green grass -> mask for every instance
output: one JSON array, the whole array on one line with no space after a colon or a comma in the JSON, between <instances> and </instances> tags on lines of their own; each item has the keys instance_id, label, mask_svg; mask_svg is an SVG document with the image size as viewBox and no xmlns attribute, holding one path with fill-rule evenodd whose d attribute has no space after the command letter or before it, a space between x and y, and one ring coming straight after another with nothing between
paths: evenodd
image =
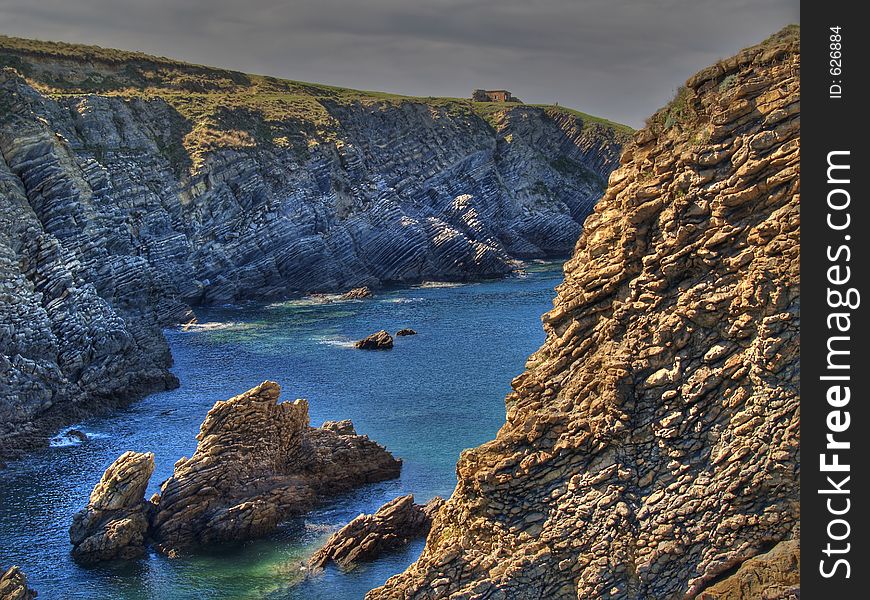
<instances>
[{"instance_id":1,"label":"green grass","mask_svg":"<svg viewBox=\"0 0 870 600\"><path fill-rule=\"evenodd\" d=\"M164 153L177 165L185 152L195 168L207 153L217 147L247 147L264 144L290 148L303 154L310 145L332 139L338 125L330 111L331 104L398 105L409 102L425 104L454 117L483 118L494 127L505 110L531 107L553 114L557 112L581 119L583 127L605 127L626 138L632 131L630 127L560 106L475 102L468 99L441 97L415 97L290 80L192 64L164 57L94 46L0 36L0 67L12 67L42 94L57 98L94 94L127 99L162 100L172 107L186 124L179 128L180 141L164 144Z\"/></svg>"},{"instance_id":2,"label":"green grass","mask_svg":"<svg viewBox=\"0 0 870 600\"><path fill-rule=\"evenodd\" d=\"M561 106L537 104L530 105L531 106L539 107L549 111L559 112L581 119L587 126L600 125L612 129L618 133L629 135L633 134L635 130L629 126L622 124L603 118L587 114L577 110Z\"/></svg>"}]
</instances>

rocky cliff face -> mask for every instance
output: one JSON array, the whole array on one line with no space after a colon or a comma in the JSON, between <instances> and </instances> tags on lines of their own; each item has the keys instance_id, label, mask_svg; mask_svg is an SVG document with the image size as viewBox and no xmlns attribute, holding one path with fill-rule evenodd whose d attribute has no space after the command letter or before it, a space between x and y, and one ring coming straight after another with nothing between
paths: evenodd
<instances>
[{"instance_id":1,"label":"rocky cliff face","mask_svg":"<svg viewBox=\"0 0 870 600\"><path fill-rule=\"evenodd\" d=\"M0 566L0 600L31 600L37 597L37 592L28 587L26 575L16 566L13 566L5 570Z\"/></svg>"},{"instance_id":2,"label":"rocky cliff face","mask_svg":"<svg viewBox=\"0 0 870 600\"><path fill-rule=\"evenodd\" d=\"M463 279L508 273L514 259L568 253L618 157L627 129L565 109L401 97L344 90L200 67L133 53L0 37L0 317L0 453L40 441L46 428L99 406L118 404L176 383L167 370L171 359L160 328L191 319L190 305L267 299L303 291L336 290L429 278Z\"/></svg>"},{"instance_id":3,"label":"rocky cliff face","mask_svg":"<svg viewBox=\"0 0 870 600\"><path fill-rule=\"evenodd\" d=\"M670 105L655 115L624 152L621 167L611 175L607 192L586 222L552 309L543 319L548 339L512 384L514 391L507 397L507 421L494 440L460 456L457 490L436 517L421 558L405 572L369 594L370 599L400 598L503 599L526 598L795 598L799 542L799 48L796 30L789 29L693 76Z\"/></svg>"}]
</instances>

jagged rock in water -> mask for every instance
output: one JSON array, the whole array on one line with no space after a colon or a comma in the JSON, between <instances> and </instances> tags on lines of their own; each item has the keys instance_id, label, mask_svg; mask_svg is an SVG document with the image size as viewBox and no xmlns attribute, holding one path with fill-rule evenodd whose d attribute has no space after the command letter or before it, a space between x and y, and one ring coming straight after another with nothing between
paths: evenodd
<instances>
[{"instance_id":1,"label":"jagged rock in water","mask_svg":"<svg viewBox=\"0 0 870 600\"><path fill-rule=\"evenodd\" d=\"M82 442L88 441L88 436L83 432L77 429L71 429L66 431L64 435L68 437L76 440Z\"/></svg>"},{"instance_id":2,"label":"jagged rock in water","mask_svg":"<svg viewBox=\"0 0 870 600\"><path fill-rule=\"evenodd\" d=\"M341 299L345 300L364 299L373 297L373 293L367 286L363 286L350 290L342 295Z\"/></svg>"},{"instance_id":3,"label":"jagged rock in water","mask_svg":"<svg viewBox=\"0 0 870 600\"><path fill-rule=\"evenodd\" d=\"M161 328L191 321L190 305L276 299L292 294L436 279L462 280L510 272L515 258L568 254L617 159L628 131L556 108L516 105L490 115L477 114L471 102L383 97L354 92L342 98L329 89L111 51L0 37L0 242L0 410L0 454L9 454L44 442L59 427L92 412L178 384L168 369L171 359Z\"/></svg>"},{"instance_id":4,"label":"jagged rock in water","mask_svg":"<svg viewBox=\"0 0 870 600\"><path fill-rule=\"evenodd\" d=\"M320 429L342 435L357 435L355 429L351 420L348 419L340 421L327 421L322 424Z\"/></svg>"},{"instance_id":5,"label":"jagged rock in water","mask_svg":"<svg viewBox=\"0 0 870 600\"><path fill-rule=\"evenodd\" d=\"M162 485L160 495L152 500L155 504L151 535L160 551L171 553L217 542L244 540L265 535L290 516L302 513L311 508L319 498L349 490L362 484L394 478L400 475L401 462L366 436L357 435L349 421L328 424L319 430L309 426L307 401L279 402L280 388L277 383L266 381L248 392L216 404L209 412L197 437L197 449L191 458L182 458L176 463L173 475Z\"/></svg>"},{"instance_id":6,"label":"jagged rock in water","mask_svg":"<svg viewBox=\"0 0 870 600\"><path fill-rule=\"evenodd\" d=\"M370 350L384 350L393 348L394 341L392 336L386 330L382 330L370 335L363 339L355 342L354 347L359 349Z\"/></svg>"},{"instance_id":7,"label":"jagged rock in water","mask_svg":"<svg viewBox=\"0 0 870 600\"><path fill-rule=\"evenodd\" d=\"M400 329L396 334L397 337L408 336L416 335L417 333L414 329L408 328L403 328L405 329Z\"/></svg>"},{"instance_id":8,"label":"jagged rock in water","mask_svg":"<svg viewBox=\"0 0 870 600\"><path fill-rule=\"evenodd\" d=\"M368 594L367 599L462 598L466 599L689 598L721 592L716 579L738 569L732 589L742 587L740 572L765 572L764 589L777 590L792 587L797 571L750 562L775 544L788 544L799 537L799 45L797 31L790 28L693 76L671 104L655 115L623 153L622 166L611 175L608 190L585 225L551 311L543 317L547 341L529 360L507 399L507 420L494 440L460 455L456 491L436 516L422 556L409 569Z\"/></svg>"},{"instance_id":9,"label":"jagged rock in water","mask_svg":"<svg viewBox=\"0 0 870 600\"><path fill-rule=\"evenodd\" d=\"M31 600L38 596L37 592L28 587L26 575L17 566L13 566L5 570L0 566L0 600Z\"/></svg>"},{"instance_id":10,"label":"jagged rock in water","mask_svg":"<svg viewBox=\"0 0 870 600\"><path fill-rule=\"evenodd\" d=\"M361 562L371 561L383 553L407 544L412 539L424 536L429 532L433 516L444 503L444 498L435 497L424 505L414 504L414 496L409 494L392 500L370 515L361 514L337 532L309 559L308 566L313 569L321 569L332 561L346 570Z\"/></svg>"},{"instance_id":11,"label":"jagged rock in water","mask_svg":"<svg viewBox=\"0 0 870 600\"><path fill-rule=\"evenodd\" d=\"M155 466L153 454L128 451L123 454L110 465L92 492L87 507L75 514L69 532L73 558L83 564L93 564L101 561L136 558L143 555L145 550L145 538L148 528L148 506L144 499L144 494Z\"/></svg>"},{"instance_id":12,"label":"jagged rock in water","mask_svg":"<svg viewBox=\"0 0 870 600\"><path fill-rule=\"evenodd\" d=\"M735 573L711 585L698 595L698 600L800 600L800 543L799 539L780 542L769 551L740 563Z\"/></svg>"}]
</instances>

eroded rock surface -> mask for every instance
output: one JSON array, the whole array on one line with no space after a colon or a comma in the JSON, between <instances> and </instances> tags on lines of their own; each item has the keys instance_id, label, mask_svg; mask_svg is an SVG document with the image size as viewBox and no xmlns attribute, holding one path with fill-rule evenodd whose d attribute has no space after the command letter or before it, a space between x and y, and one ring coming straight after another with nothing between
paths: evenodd
<instances>
[{"instance_id":1,"label":"eroded rock surface","mask_svg":"<svg viewBox=\"0 0 870 600\"><path fill-rule=\"evenodd\" d=\"M402 462L365 436L357 435L349 421L329 423L319 430L309 426L307 401L279 402L280 388L277 383L267 381L246 393L216 404L209 412L197 437L197 449L191 458L182 458L176 463L173 475L162 485L159 497L152 500L155 504L151 534L159 549L169 553L216 542L235 541L262 536L272 531L281 521L310 509L318 499L368 483L399 477Z\"/></svg>"},{"instance_id":2,"label":"eroded rock surface","mask_svg":"<svg viewBox=\"0 0 870 600\"><path fill-rule=\"evenodd\" d=\"M370 350L384 350L393 348L394 342L393 338L387 331L382 330L370 335L363 339L356 342L354 346L359 349Z\"/></svg>"},{"instance_id":3,"label":"eroded rock surface","mask_svg":"<svg viewBox=\"0 0 870 600\"><path fill-rule=\"evenodd\" d=\"M424 536L428 533L434 515L444 503L444 498L435 497L424 505L415 504L413 495L408 494L395 499L384 505L373 514L361 514L329 538L325 545L321 548L309 559L308 566L313 569L320 569L333 562L345 569L350 569L359 563L373 560L383 553L407 544L410 540Z\"/></svg>"},{"instance_id":4,"label":"eroded rock surface","mask_svg":"<svg viewBox=\"0 0 870 600\"><path fill-rule=\"evenodd\" d=\"M89 564L116 559L129 559L141 556L145 553L145 539L148 529L148 506L143 497L155 467L153 454L127 451L112 463L92 492L87 506L75 515L69 531L70 540L73 545L72 555L77 562Z\"/></svg>"},{"instance_id":5,"label":"eroded rock surface","mask_svg":"<svg viewBox=\"0 0 870 600\"><path fill-rule=\"evenodd\" d=\"M0 454L9 454L46 441L52 431L98 409L124 403L176 384L162 327L192 321L189 306L265 299L427 279L467 279L510 272L515 258L567 254L579 235L581 222L601 193L627 135L625 129L557 109L517 105L481 116L469 102L336 94L335 90L95 48L0 38L0 220L0 391Z\"/></svg>"},{"instance_id":6,"label":"eroded rock surface","mask_svg":"<svg viewBox=\"0 0 870 600\"><path fill-rule=\"evenodd\" d=\"M403 328L405 329L400 329L396 334L397 337L408 336L416 335L417 333L414 329L408 328Z\"/></svg>"},{"instance_id":7,"label":"eroded rock surface","mask_svg":"<svg viewBox=\"0 0 870 600\"><path fill-rule=\"evenodd\" d=\"M345 293L340 297L345 300L365 299L373 297L373 292L366 286L362 286L364 287L355 288Z\"/></svg>"},{"instance_id":8,"label":"eroded rock surface","mask_svg":"<svg viewBox=\"0 0 870 600\"><path fill-rule=\"evenodd\" d=\"M531 358L507 399L507 420L495 440L460 455L457 490L437 515L423 553L416 563L367 596L368 600L435 598L468 599L611 599L729 597L716 579L738 569L730 589L742 588L741 572L762 570L754 558L771 547L794 544L799 533L799 46L797 30L790 28L693 76L671 104L655 115L623 153L622 166L611 175L608 190L587 220L551 311L543 317L547 341ZM768 570L756 597L794 585L794 562Z\"/></svg>"},{"instance_id":9,"label":"eroded rock surface","mask_svg":"<svg viewBox=\"0 0 870 600\"><path fill-rule=\"evenodd\" d=\"M800 600L800 541L795 539L781 542L769 551L749 559L739 565L735 573L708 587L698 596L698 600Z\"/></svg>"},{"instance_id":10,"label":"eroded rock surface","mask_svg":"<svg viewBox=\"0 0 870 600\"><path fill-rule=\"evenodd\" d=\"M13 566L5 570L0 566L0 600L31 600L37 597L37 592L28 587L26 575L17 566Z\"/></svg>"}]
</instances>

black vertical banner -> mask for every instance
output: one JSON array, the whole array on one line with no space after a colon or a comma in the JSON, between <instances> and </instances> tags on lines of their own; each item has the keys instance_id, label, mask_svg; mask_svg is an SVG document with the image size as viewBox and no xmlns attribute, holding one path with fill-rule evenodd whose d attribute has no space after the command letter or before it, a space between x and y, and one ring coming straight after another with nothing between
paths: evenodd
<instances>
[{"instance_id":1,"label":"black vertical banner","mask_svg":"<svg viewBox=\"0 0 870 600\"><path fill-rule=\"evenodd\" d=\"M867 182L870 172L865 137L870 98L867 93L868 30L859 15L863 3L840 1L803 3L801 9L801 297L801 457L801 595L809 600L865 598L870 567L865 561L868 545L867 513L870 484L870 414L864 375L870 368L865 358L870 290L867 265L870 260L870 216L867 209Z\"/></svg>"}]
</instances>

